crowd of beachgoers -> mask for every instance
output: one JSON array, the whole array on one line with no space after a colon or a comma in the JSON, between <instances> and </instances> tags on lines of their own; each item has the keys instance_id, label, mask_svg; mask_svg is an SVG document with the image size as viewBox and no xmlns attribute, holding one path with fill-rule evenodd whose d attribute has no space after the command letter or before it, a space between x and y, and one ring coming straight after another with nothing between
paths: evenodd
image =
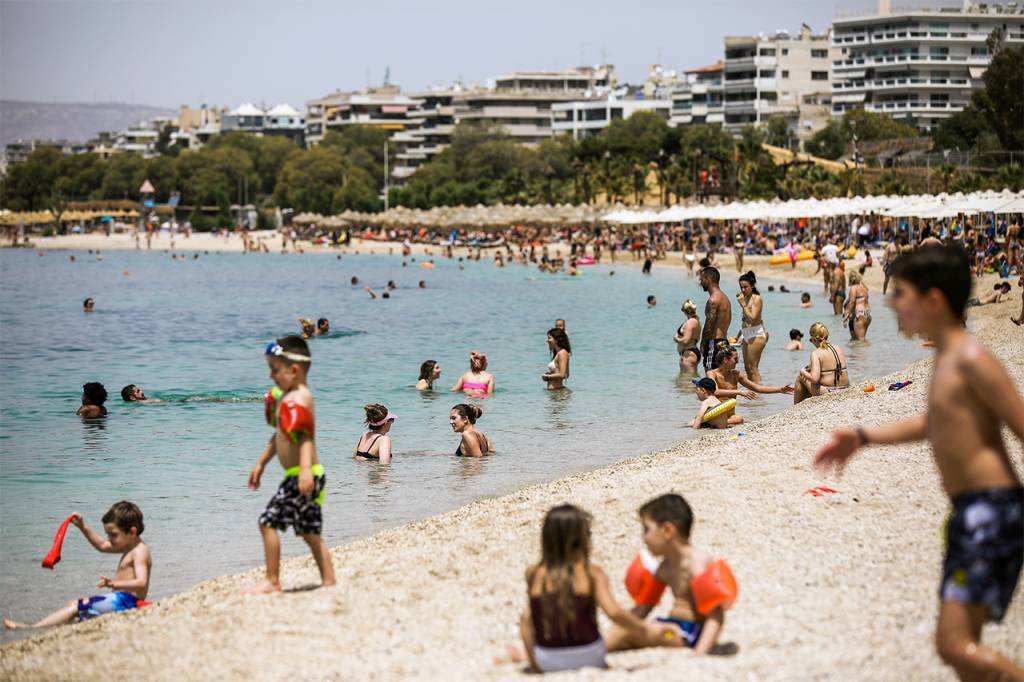
<instances>
[{"instance_id":1,"label":"crowd of beachgoers","mask_svg":"<svg viewBox=\"0 0 1024 682\"><path fill-rule=\"evenodd\" d=\"M512 226L504 230L438 233L423 229L343 232L285 228L271 237L241 233L244 251L302 251L324 241L340 247L378 243L405 262L419 245L422 267L432 268L438 259L492 261L495 267L519 265L574 277L584 267L604 262L649 271L673 252L681 253L687 277L696 278L707 300L680 302L683 319L673 334L681 371L692 377L698 406L690 423L694 429L731 429L743 423L741 401L765 393L791 394L795 404L851 391L855 386L844 349L833 341L839 329L858 342L867 339L872 322L869 282L879 278L904 334L918 337L936 353L927 411L889 424L840 427L806 461L822 471L840 472L858 450L874 445L928 442L953 511L947 524L936 631L938 656L962 679L1024 679L1020 663L982 643L982 625L1005 617L1024 561L1024 492L1000 430L1003 425L1024 440L1024 400L998 358L965 329L970 308L1002 303L1012 295L1014 274L1021 294L1021 312L1009 316L1018 327L1024 320L1024 290L1019 223L995 220L894 223L869 216L851 221L620 226L612 225L558 229ZM519 620L522 641L500 659L545 672L604 666L609 652L656 647L688 648L698 655L719 652L727 614L740 595L740 583L726 558L689 540L697 512L684 496L667 489L637 509L644 549L622 573L632 606L621 606L610 585L613 580L591 559L594 517L578 504L559 504L547 510L540 528L540 558L525 571L527 603ZM285 475L258 521L267 559L264 575L245 591L263 594L282 590L279 532L290 528L308 544L324 588L336 586L334 556L321 539L326 472L317 454L315 406L308 379L313 357L309 340L330 331L328 319L302 319L298 333L271 341L264 354L274 385L263 402L271 435L248 476L249 488L259 488L266 467L276 458ZM46 627L146 606L153 559L143 539L143 512L132 502L120 501L102 517L103 533L95 531L77 511L66 523L76 525L97 550L121 555L113 578L102 577L97 586L111 592L73 600L31 626L5 618L8 628ZM762 384L760 360L769 340L757 275L744 260L766 254L772 264L794 269L804 261L812 262L830 306L827 316L805 330L791 329L785 349L808 354L808 362L787 385ZM484 351L476 350L450 391L463 397L448 413L458 457L487 457L501 448L476 427L497 384ZM388 466L401 460L389 431L398 418L384 405L370 401L365 407L365 430L353 448L352 457ZM546 333L551 360L542 378L550 391L564 390L571 380L572 334L560 317ZM81 419L107 419L106 389L94 381L83 386ZM441 374L437 361L424 359L415 390L434 391ZM740 292L731 300L720 287L724 269L734 267L739 276ZM124 401L145 402L145 392L131 383L120 392ZM991 290L971 293L979 277L988 274L1001 278ZM672 598L667 616L650 619L667 588ZM151 248L152 234L135 236L138 248ZM823 484L809 491L816 497L837 492ZM89 297L82 310L92 313L97 301ZM911 382L893 382L888 390L899 391ZM613 623L601 629L599 610Z\"/></svg>"}]
</instances>

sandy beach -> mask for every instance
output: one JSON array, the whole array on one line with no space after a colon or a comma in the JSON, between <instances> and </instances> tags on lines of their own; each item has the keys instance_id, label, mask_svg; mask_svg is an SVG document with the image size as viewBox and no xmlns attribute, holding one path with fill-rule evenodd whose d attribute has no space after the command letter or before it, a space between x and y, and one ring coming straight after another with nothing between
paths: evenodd
<instances>
[{"instance_id":1,"label":"sandy beach","mask_svg":"<svg viewBox=\"0 0 1024 682\"><path fill-rule=\"evenodd\" d=\"M940 533L948 505L939 486L929 446L876 447L860 455L840 481L824 481L809 469L811 453L836 425L887 421L923 409L931 361L921 361L896 374L869 380L883 390L863 393L867 377L853 376L853 390L803 403L779 414L731 431L707 433L670 450L651 454L624 451L618 464L487 499L332 550L339 586L316 590L317 572L308 556L289 560L282 567L286 593L269 596L242 596L241 590L260 576L263 568L210 580L144 609L59 628L0 648L0 677L13 680L179 679L440 679L521 679L521 666L492 662L518 639L516 619L524 604L523 568L538 556L540 520L549 506L570 501L594 513L594 560L608 572L619 600L629 603L620 577L641 543L635 509L649 497L672 490L686 495L697 514L693 541L728 559L740 581L741 597L728 616L718 655L696 659L689 650L649 650L609 656L612 672L589 670L563 675L572 679L656 679L835 680L952 679L933 650L942 545ZM1018 386L1024 385L1024 333L1007 319L1020 305L1017 300L971 310L971 328L1008 365ZM1024 598L1019 591L1002 625L986 627L984 640L1018 660L1024 659ZM818 498L803 493L806 489L827 482L839 493ZM1020 475L1023 452L1014 440L1010 454ZM915 382L898 393L883 388L896 379ZM160 547L153 547L156 581L160 575ZM327 508L324 523L345 523ZM83 593L93 576L82 576Z\"/></svg>"}]
</instances>

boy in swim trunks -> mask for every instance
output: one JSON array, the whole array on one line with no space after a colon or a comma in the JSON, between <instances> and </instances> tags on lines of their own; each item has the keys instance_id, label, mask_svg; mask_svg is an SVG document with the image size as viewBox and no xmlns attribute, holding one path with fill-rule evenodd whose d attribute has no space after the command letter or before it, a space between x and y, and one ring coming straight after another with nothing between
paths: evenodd
<instances>
[{"instance_id":1,"label":"boy in swim trunks","mask_svg":"<svg viewBox=\"0 0 1024 682\"><path fill-rule=\"evenodd\" d=\"M331 558L322 537L322 507L325 483L324 469L318 461L314 440L314 401L307 385L307 376L311 362L311 354L305 340L296 336L287 336L267 345L265 356L276 388L269 391L265 399L265 415L274 432L249 475L249 489L258 490L265 465L276 455L285 471L285 477L259 519L267 563L265 580L249 589L252 594L280 591L280 542L278 531L291 526L310 548L319 570L323 587L334 586L335 580Z\"/></svg>"},{"instance_id":2,"label":"boy in swim trunks","mask_svg":"<svg viewBox=\"0 0 1024 682\"><path fill-rule=\"evenodd\" d=\"M705 422L705 416L708 411L721 405L722 401L716 397L717 385L715 381L707 376L698 380L694 380L696 387L696 396L701 402L700 408L697 414L691 422L691 427L695 429L706 428L724 429L734 425L743 424L743 418L730 412L725 412Z\"/></svg>"},{"instance_id":3,"label":"boy in swim trunks","mask_svg":"<svg viewBox=\"0 0 1024 682\"><path fill-rule=\"evenodd\" d=\"M639 510L644 542L649 552L661 560L653 575L655 593L641 598L645 603L636 603L632 612L642 619L646 618L657 605L665 586L671 589L674 599L670 613L667 618L657 618L658 622L674 624L679 628L681 639L660 637L642 637L613 624L606 639L608 652L656 646L690 646L698 656L708 654L716 643L724 624L724 610L720 605L706 615L700 613L691 586L692 579L705 571L714 559L710 552L690 544L690 534L693 522L693 514L689 505L681 495L665 494L645 503Z\"/></svg>"},{"instance_id":4,"label":"boy in swim trunks","mask_svg":"<svg viewBox=\"0 0 1024 682\"><path fill-rule=\"evenodd\" d=\"M938 654L963 680L996 679L1024 680L1024 668L981 643L983 623L1003 619L1024 563L1024 489L1016 476L1000 432L1004 423L1019 439L1024 440L1024 400L999 360L964 328L964 314L971 287L970 267L967 254L958 246L928 246L894 261L892 302L905 332L926 335L934 342L936 353L927 413L877 427L837 430L813 458L816 467L842 469L858 449L869 444L890 444L930 440L942 484L953 505L945 532L946 550L939 592L940 604L936 638Z\"/></svg>"},{"instance_id":5,"label":"boy in swim trunks","mask_svg":"<svg viewBox=\"0 0 1024 682\"><path fill-rule=\"evenodd\" d=\"M102 518L106 539L87 526L82 515L75 512L72 522L99 552L121 554L114 578L100 577L98 587L112 589L112 593L68 601L61 609L30 625L4 619L3 624L6 629L39 628L67 623L76 618L80 621L108 613L136 608L148 593L152 562L149 548L139 537L144 529L142 512L134 503L122 501L113 505Z\"/></svg>"}]
</instances>

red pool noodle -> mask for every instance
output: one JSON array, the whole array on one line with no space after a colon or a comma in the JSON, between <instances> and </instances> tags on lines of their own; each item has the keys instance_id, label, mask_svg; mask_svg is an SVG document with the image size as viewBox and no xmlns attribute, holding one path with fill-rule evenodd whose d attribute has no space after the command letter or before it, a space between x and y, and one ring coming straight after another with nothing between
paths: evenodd
<instances>
[{"instance_id":1,"label":"red pool noodle","mask_svg":"<svg viewBox=\"0 0 1024 682\"><path fill-rule=\"evenodd\" d=\"M57 563L61 560L61 552L62 546L68 526L76 515L71 515L64 520L58 529L52 546L49 552L42 560L42 567L52 570Z\"/></svg>"}]
</instances>

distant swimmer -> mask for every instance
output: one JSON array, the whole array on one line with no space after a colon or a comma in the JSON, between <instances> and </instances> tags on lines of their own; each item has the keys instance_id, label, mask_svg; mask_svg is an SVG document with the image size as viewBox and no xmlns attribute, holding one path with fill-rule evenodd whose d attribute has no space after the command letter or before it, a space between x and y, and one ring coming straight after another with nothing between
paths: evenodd
<instances>
[{"instance_id":1,"label":"distant swimmer","mask_svg":"<svg viewBox=\"0 0 1024 682\"><path fill-rule=\"evenodd\" d=\"M657 298L653 295L648 295L646 299L647 305L648 303L648 308L652 308L656 307L657 303Z\"/></svg>"},{"instance_id":2,"label":"distant swimmer","mask_svg":"<svg viewBox=\"0 0 1024 682\"><path fill-rule=\"evenodd\" d=\"M427 360L421 364L419 379L416 384L416 389L422 391L428 391L433 390L433 385L436 380L440 378L441 374L441 366L436 360Z\"/></svg>"},{"instance_id":3,"label":"distant swimmer","mask_svg":"<svg viewBox=\"0 0 1024 682\"><path fill-rule=\"evenodd\" d=\"M134 384L130 384L122 388L121 393L122 399L126 402L152 403L163 402L155 399L149 399L145 394L141 388Z\"/></svg>"},{"instance_id":4,"label":"distant swimmer","mask_svg":"<svg viewBox=\"0 0 1024 682\"><path fill-rule=\"evenodd\" d=\"M420 280L418 284L419 289L424 289L428 287L426 287L426 283L424 280Z\"/></svg>"},{"instance_id":5,"label":"distant swimmer","mask_svg":"<svg viewBox=\"0 0 1024 682\"><path fill-rule=\"evenodd\" d=\"M322 317L317 320L316 329L316 335L321 336L329 334L330 330L330 324L328 318Z\"/></svg>"},{"instance_id":6,"label":"distant swimmer","mask_svg":"<svg viewBox=\"0 0 1024 682\"><path fill-rule=\"evenodd\" d=\"M95 307L94 299L90 297L85 299L83 303L83 312L89 313L94 312L94 305Z\"/></svg>"},{"instance_id":7,"label":"distant swimmer","mask_svg":"<svg viewBox=\"0 0 1024 682\"><path fill-rule=\"evenodd\" d=\"M76 415L89 419L103 417L107 415L107 410L104 404L108 397L108 393L102 384L97 382L90 382L83 385L83 392L81 398L81 405L76 412Z\"/></svg>"},{"instance_id":8,"label":"distant swimmer","mask_svg":"<svg viewBox=\"0 0 1024 682\"><path fill-rule=\"evenodd\" d=\"M679 357L680 370L695 374L700 363L700 351L699 346L701 327L695 303L688 299L683 302L681 309L687 318L677 329L673 337L676 344Z\"/></svg>"},{"instance_id":9,"label":"distant swimmer","mask_svg":"<svg viewBox=\"0 0 1024 682\"><path fill-rule=\"evenodd\" d=\"M392 458L392 439L387 435L397 417L381 404L368 404L364 406L365 421L368 431L361 435L354 449L353 458L359 460L376 461L382 464L388 464Z\"/></svg>"},{"instance_id":10,"label":"distant swimmer","mask_svg":"<svg viewBox=\"0 0 1024 682\"><path fill-rule=\"evenodd\" d=\"M784 345L783 349L789 351L801 351L805 349L802 343L803 333L798 329L791 329L789 333L790 341Z\"/></svg>"},{"instance_id":11,"label":"distant swimmer","mask_svg":"<svg viewBox=\"0 0 1024 682\"><path fill-rule=\"evenodd\" d=\"M450 424L453 431L461 435L461 439L454 454L459 457L482 457L493 452L494 448L486 436L475 428L475 423L483 415L483 410L478 406L466 404L458 404L451 409L450 416Z\"/></svg>"},{"instance_id":12,"label":"distant swimmer","mask_svg":"<svg viewBox=\"0 0 1024 682\"><path fill-rule=\"evenodd\" d=\"M547 334L547 342L552 358L547 367L547 371L542 375L542 379L546 382L548 390L556 390L565 388L564 382L569 378L570 372L569 367L571 356L571 348L570 341L565 331L557 328L551 328Z\"/></svg>"},{"instance_id":13,"label":"distant swimmer","mask_svg":"<svg viewBox=\"0 0 1024 682\"><path fill-rule=\"evenodd\" d=\"M394 280L389 280L386 286L387 290L392 290L397 289L397 286Z\"/></svg>"},{"instance_id":14,"label":"distant swimmer","mask_svg":"<svg viewBox=\"0 0 1024 682\"><path fill-rule=\"evenodd\" d=\"M356 276L352 276L350 279L350 284L354 286L358 285L359 283L359 278Z\"/></svg>"},{"instance_id":15,"label":"distant swimmer","mask_svg":"<svg viewBox=\"0 0 1024 682\"><path fill-rule=\"evenodd\" d=\"M495 387L495 381L493 375L486 371L488 364L486 355L473 350L470 354L470 370L462 374L451 391L462 391L471 397L486 397L494 393Z\"/></svg>"},{"instance_id":16,"label":"distant swimmer","mask_svg":"<svg viewBox=\"0 0 1024 682\"><path fill-rule=\"evenodd\" d=\"M301 337L304 339L310 339L316 334L316 327L312 320L307 318L298 318L301 326Z\"/></svg>"},{"instance_id":17,"label":"distant swimmer","mask_svg":"<svg viewBox=\"0 0 1024 682\"><path fill-rule=\"evenodd\" d=\"M810 294L807 292L803 292L801 295L801 308L808 308L813 307L813 303L812 303Z\"/></svg>"}]
</instances>

